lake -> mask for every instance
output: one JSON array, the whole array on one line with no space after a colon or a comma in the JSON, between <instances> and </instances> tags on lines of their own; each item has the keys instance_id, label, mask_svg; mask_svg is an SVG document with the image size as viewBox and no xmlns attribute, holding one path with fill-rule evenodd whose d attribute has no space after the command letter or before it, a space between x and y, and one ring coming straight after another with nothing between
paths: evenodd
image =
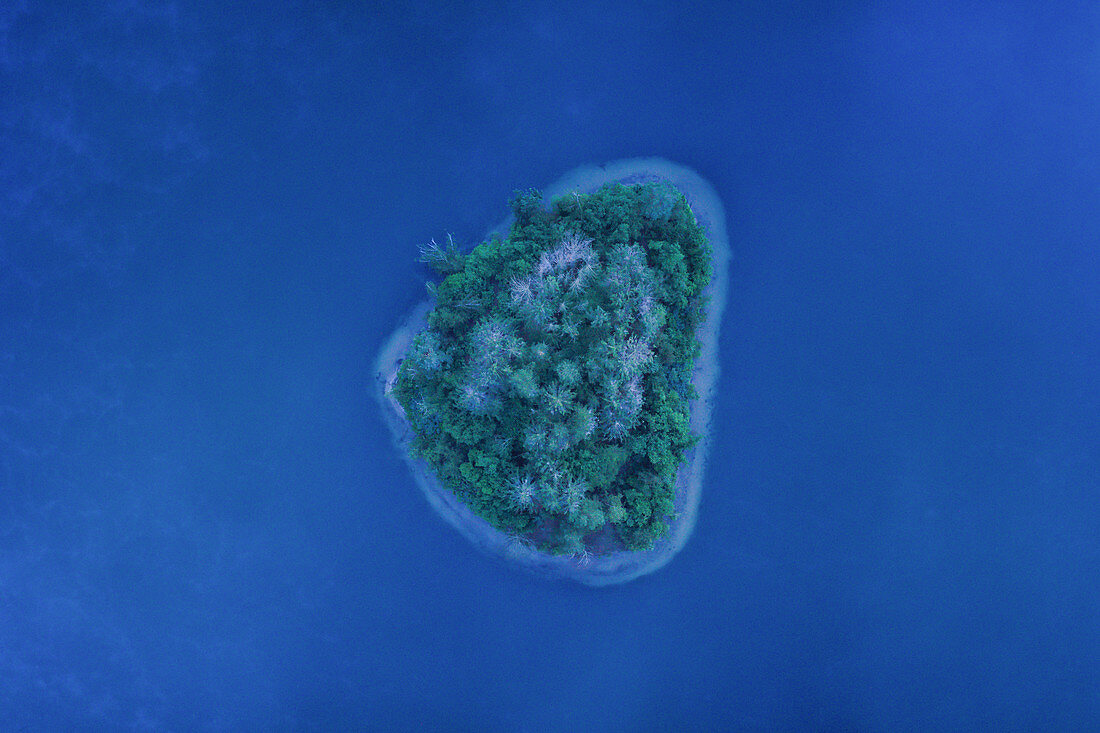
<instances>
[{"instance_id":1,"label":"lake","mask_svg":"<svg viewBox=\"0 0 1100 733\"><path fill-rule=\"evenodd\" d=\"M0 9L0 725L5 730L407 730L506 731L1090 729L1100 723L1100 278L1100 8L1093 3L932 4L794 3L416 3L375 11L315 2L233 10L211 3L87 3L76 9L29 0ZM447 233L469 246L506 215L512 191L545 186L580 165L651 154L688 166L714 185L725 207L733 257L719 347L721 371L699 519L689 544L662 570L618 587L594 588L536 578L480 553L431 510L393 445L375 399L377 350L427 291L417 245Z\"/></svg>"}]
</instances>

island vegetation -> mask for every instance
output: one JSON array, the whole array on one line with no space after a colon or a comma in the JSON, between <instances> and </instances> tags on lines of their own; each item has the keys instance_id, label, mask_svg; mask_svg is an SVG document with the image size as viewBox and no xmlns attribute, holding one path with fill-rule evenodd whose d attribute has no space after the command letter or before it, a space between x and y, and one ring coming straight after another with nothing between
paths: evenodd
<instances>
[{"instance_id":1,"label":"island vegetation","mask_svg":"<svg viewBox=\"0 0 1100 733\"><path fill-rule=\"evenodd\" d=\"M574 555L619 550L647 550L666 533L675 508L676 477L685 451L699 438L689 429L689 402L696 397L691 375L700 346L695 334L706 315L704 293L712 274L711 246L681 192L660 181L634 185L609 184L589 194L568 193L547 204L537 190L517 194L511 204L514 220L506 238L496 234L464 255L450 239L424 247L423 258L442 278L429 286L435 304L402 360L392 389L413 432L412 447L454 495L498 530L528 541L545 553Z\"/></svg>"}]
</instances>

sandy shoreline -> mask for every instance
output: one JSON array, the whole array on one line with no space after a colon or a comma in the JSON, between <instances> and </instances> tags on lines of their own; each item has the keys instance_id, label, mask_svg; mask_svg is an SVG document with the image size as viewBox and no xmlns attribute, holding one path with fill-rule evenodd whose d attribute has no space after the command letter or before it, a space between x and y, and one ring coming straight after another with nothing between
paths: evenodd
<instances>
[{"instance_id":1,"label":"sandy shoreline","mask_svg":"<svg viewBox=\"0 0 1100 733\"><path fill-rule=\"evenodd\" d=\"M398 367L413 337L421 330L432 303L428 301L418 305L383 345L376 363L378 386L376 395L396 443L426 498L437 512L479 548L542 575L571 579L594 587L623 583L663 567L686 543L695 527L710 439L710 418L719 371L717 342L727 294L728 268L731 252L726 230L724 209L714 189L693 171L660 158L624 159L601 166L581 166L542 190L547 202L569 191L592 192L608 182L637 183L664 179L683 193L712 245L713 278L705 293L708 297L706 321L697 333L702 349L696 362L692 381L699 397L690 404L690 429L701 438L686 454L678 475L675 494L676 515L670 523L670 531L652 550L641 552L620 551L581 562L572 557L548 556L497 530L475 514L440 483L428 465L410 454L411 432L403 411L391 393ZM507 219L488 233L499 232L505 236L511 221Z\"/></svg>"}]
</instances>

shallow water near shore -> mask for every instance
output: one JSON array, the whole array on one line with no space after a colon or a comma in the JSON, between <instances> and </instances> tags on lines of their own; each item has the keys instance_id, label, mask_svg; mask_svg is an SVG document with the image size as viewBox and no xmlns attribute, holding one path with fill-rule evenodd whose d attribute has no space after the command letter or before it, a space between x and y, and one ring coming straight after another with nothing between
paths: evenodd
<instances>
[{"instance_id":1,"label":"shallow water near shore","mask_svg":"<svg viewBox=\"0 0 1100 733\"><path fill-rule=\"evenodd\" d=\"M660 158L651 157L616 161L574 169L543 189L544 202L548 203L569 192L589 194L610 183L631 184L664 181L682 192L710 245L712 277L702 296L706 312L705 321L694 334L701 347L693 367L692 383L697 396L689 405L688 423L698 442L684 453L674 492L674 514L668 518L668 533L649 550L637 552L621 551L574 556L551 556L537 550L533 544L499 531L466 507L437 477L429 464L412 456L410 428L404 411L392 393L399 367L414 337L426 327L425 318L435 305L432 299L419 305L383 344L375 366L379 406L394 438L395 448L400 452L426 499L436 513L478 548L524 570L550 578L563 578L598 587L625 583L663 568L686 544L694 530L703 490L716 386L720 375L717 341L726 304L730 255L725 209L712 186L690 170ZM506 221L488 234L507 237L510 224Z\"/></svg>"},{"instance_id":2,"label":"shallow water near shore","mask_svg":"<svg viewBox=\"0 0 1100 733\"><path fill-rule=\"evenodd\" d=\"M473 731L822 730L1090 730L1100 718L1097 606L1100 374L1100 157L1096 3L920 6L624 3L492 4L469 10L430 1L379 10L277 2L246 10L162 1L54 6L29 0L0 7L0 623L0 730L466 730ZM709 454L694 534L665 568L626 584L597 589L530 576L480 552L432 512L403 463L376 402L378 350L426 293L416 245L449 233L470 245L505 214L513 190L544 186L580 165L655 155L698 171L724 203L732 251Z\"/></svg>"}]
</instances>

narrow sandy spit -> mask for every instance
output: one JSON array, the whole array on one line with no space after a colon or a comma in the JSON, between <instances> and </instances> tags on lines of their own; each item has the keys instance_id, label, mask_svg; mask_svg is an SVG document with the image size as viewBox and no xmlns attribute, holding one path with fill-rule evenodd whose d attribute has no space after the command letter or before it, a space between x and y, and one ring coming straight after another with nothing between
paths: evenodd
<instances>
[{"instance_id":1,"label":"narrow sandy spit","mask_svg":"<svg viewBox=\"0 0 1100 733\"><path fill-rule=\"evenodd\" d=\"M690 405L690 428L702 439L685 454L685 461L678 474L675 501L677 514L670 524L670 532L651 550L643 552L619 552L584 559L546 555L492 527L471 511L442 485L428 465L410 454L412 434L403 410L391 393L399 365L413 337L423 328L432 302L419 304L384 344L377 360L378 388L376 394L396 444L429 503L448 522L481 549L541 575L571 579L594 587L623 583L663 567L687 543L696 523L710 438L711 413L720 368L716 348L727 294L728 268L731 252L726 230L724 209L714 189L693 171L660 158L624 159L601 166L584 166L573 170L543 190L546 202L572 190L587 194L612 181L628 184L665 180L682 192L707 235L713 251L713 279L707 290L707 318L697 335L702 347L692 379L699 396ZM506 235L511 222L507 219L491 231Z\"/></svg>"}]
</instances>

